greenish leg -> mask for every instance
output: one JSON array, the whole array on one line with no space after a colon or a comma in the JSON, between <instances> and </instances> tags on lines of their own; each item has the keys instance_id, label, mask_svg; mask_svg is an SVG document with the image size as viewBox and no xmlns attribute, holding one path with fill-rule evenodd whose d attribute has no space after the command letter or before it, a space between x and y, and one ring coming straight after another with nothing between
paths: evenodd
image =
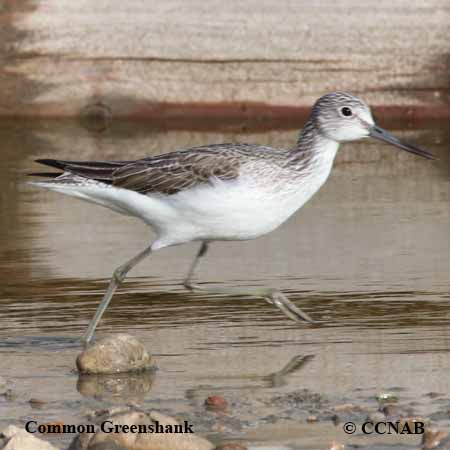
<instances>
[{"instance_id":1,"label":"greenish leg","mask_svg":"<svg viewBox=\"0 0 450 450\"><path fill-rule=\"evenodd\" d=\"M152 252L150 244L150 246L122 265L115 270L102 300L99 305L93 318L89 324L88 328L81 340L86 347L92 339L96 328L99 322L114 294L117 288L121 285L129 271Z\"/></svg>"}]
</instances>

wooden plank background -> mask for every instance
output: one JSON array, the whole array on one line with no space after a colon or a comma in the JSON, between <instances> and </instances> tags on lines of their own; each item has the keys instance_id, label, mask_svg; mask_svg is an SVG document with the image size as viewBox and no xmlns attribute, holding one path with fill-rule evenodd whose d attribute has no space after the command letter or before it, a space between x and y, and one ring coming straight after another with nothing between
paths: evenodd
<instances>
[{"instance_id":1,"label":"wooden plank background","mask_svg":"<svg viewBox=\"0 0 450 450\"><path fill-rule=\"evenodd\" d=\"M54 117L98 114L119 117L165 119L189 115L204 119L216 116L234 118L253 116L290 116L305 112L317 96L332 90L347 90L361 95L379 111L391 116L450 117L450 4L448 0L383 0L358 2L351 0L157 0L0 0L0 116Z\"/></svg>"}]
</instances>

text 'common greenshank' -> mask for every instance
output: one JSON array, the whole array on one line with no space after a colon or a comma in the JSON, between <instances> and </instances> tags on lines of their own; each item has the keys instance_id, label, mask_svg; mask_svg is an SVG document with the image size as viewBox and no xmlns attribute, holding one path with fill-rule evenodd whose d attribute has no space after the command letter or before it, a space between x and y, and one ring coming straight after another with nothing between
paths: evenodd
<instances>
[{"instance_id":1,"label":"text 'common greenshank'","mask_svg":"<svg viewBox=\"0 0 450 450\"><path fill-rule=\"evenodd\" d=\"M106 292L83 338L84 343L90 342L99 321L117 288L130 270L152 252L166 247L199 240L201 245L184 281L186 288L193 290L208 290L192 283L195 269L201 257L205 255L209 242L220 240L244 240L257 238L276 229L312 197L328 178L340 143L370 137L381 140L422 157L433 159L433 155L415 146L403 143L375 124L368 106L360 99L348 93L334 92L322 97L316 102L295 146L291 149L285 150L249 144L222 144L197 147L133 161L96 161L82 162L42 159L36 161L62 170L63 172L35 174L52 178L33 184L98 204L123 214L140 218L156 232L156 239L136 256L115 270ZM265 288L250 292L239 292L224 289L207 292L222 292L264 298L292 319L313 322L311 318L275 289Z\"/></svg>"}]
</instances>

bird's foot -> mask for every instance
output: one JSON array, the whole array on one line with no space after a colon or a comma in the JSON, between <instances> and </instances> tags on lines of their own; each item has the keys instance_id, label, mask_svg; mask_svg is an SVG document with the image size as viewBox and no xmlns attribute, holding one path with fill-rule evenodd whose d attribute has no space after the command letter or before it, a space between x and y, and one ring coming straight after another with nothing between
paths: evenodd
<instances>
[{"instance_id":1,"label":"bird's foot","mask_svg":"<svg viewBox=\"0 0 450 450\"><path fill-rule=\"evenodd\" d=\"M305 321L309 323L317 323L317 321L313 320L310 316L299 308L294 304L281 292L276 290L273 290L269 292L267 296L264 296L267 302L275 306L281 310L285 315L295 321Z\"/></svg>"}]
</instances>

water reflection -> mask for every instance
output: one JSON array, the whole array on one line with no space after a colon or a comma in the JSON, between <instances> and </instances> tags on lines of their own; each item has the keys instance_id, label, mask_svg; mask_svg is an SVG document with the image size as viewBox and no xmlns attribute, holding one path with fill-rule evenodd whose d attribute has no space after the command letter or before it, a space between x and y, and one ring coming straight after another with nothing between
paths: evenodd
<instances>
[{"instance_id":1,"label":"water reflection","mask_svg":"<svg viewBox=\"0 0 450 450\"><path fill-rule=\"evenodd\" d=\"M92 397L98 400L114 402L121 404L126 404L130 402L142 402L150 390L153 383L156 371L144 371L140 373L105 375L94 375L88 374L79 376L76 387L80 394L85 397Z\"/></svg>"},{"instance_id":2,"label":"water reflection","mask_svg":"<svg viewBox=\"0 0 450 450\"><path fill-rule=\"evenodd\" d=\"M263 375L253 375L242 373L235 377L228 376L223 378L215 377L214 381L215 385L201 384L186 391L186 398L193 400L203 400L209 395L215 391L224 392L230 390L234 392L241 391L256 391L260 389L267 389L280 388L289 384L289 380L292 375L297 374L308 364L312 361L315 355L303 355L299 354L291 358L288 363L283 366L278 370L269 374ZM197 380L202 381L201 377Z\"/></svg>"}]
</instances>

